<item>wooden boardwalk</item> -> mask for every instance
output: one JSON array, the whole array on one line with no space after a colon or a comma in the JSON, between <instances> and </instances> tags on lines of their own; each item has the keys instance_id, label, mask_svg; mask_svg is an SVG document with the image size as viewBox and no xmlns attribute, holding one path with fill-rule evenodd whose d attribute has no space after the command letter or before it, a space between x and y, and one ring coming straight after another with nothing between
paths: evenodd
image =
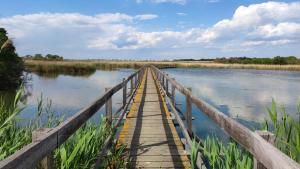
<instances>
[{"instance_id":1,"label":"wooden boardwalk","mask_svg":"<svg viewBox=\"0 0 300 169\"><path fill-rule=\"evenodd\" d=\"M154 75L148 67L144 76L142 82L138 88L131 107L119 136L118 142L125 145L126 143L130 158L130 168L190 168L189 160L174 126L169 112L163 97L160 93L158 83Z\"/></svg>"},{"instance_id":2,"label":"wooden boardwalk","mask_svg":"<svg viewBox=\"0 0 300 169\"><path fill-rule=\"evenodd\" d=\"M101 168L105 158L113 144L114 138L117 138L118 144L126 144L129 157L130 155L128 168L190 168L189 154L186 153L175 128L168 108L172 111L172 117L176 119L186 144L189 148L193 146L192 139L198 140L192 129L192 104L214 122L243 147L253 155L254 160L253 164L254 168L285 169L299 169L300 165L271 144L274 137L274 134L264 131L254 132L236 121L203 100L193 95L190 89L185 87L153 65L146 65L126 78L121 82L109 89L101 96L54 128L40 128L34 132L32 142L8 157L0 161L0 169L30 169L35 168L39 163L44 169L55 168L53 152L61 145L92 117L97 113L100 108L105 106L107 122L112 129L112 134L107 137L91 168L96 169ZM176 102L176 91L184 95L186 99L185 104L185 119L183 120L177 111ZM116 112L112 113L112 97L121 90L123 91L123 104ZM205 169L210 164L204 164L200 152L197 152L197 159L196 164L199 169ZM122 125L121 123L127 114L127 117L121 131L117 132ZM130 85L130 92L126 91ZM162 96L167 92L169 96ZM167 109L165 99L169 105Z\"/></svg>"}]
</instances>

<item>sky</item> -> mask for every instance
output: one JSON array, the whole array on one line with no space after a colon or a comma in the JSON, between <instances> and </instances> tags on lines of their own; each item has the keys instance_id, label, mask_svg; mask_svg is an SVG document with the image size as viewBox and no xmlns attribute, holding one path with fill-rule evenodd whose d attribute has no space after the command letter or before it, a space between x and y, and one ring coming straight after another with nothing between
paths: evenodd
<instances>
[{"instance_id":1,"label":"sky","mask_svg":"<svg viewBox=\"0 0 300 169\"><path fill-rule=\"evenodd\" d=\"M57 54L69 59L134 59L138 60L151 59L159 60L166 59L195 58L193 59L224 57L237 57L241 56L254 57L271 57L279 55L284 56L294 55L300 57L300 1L272 1L250 0L87 0L0 0L0 27L7 29L10 37L14 42L18 53L22 56L29 54Z\"/></svg>"}]
</instances>

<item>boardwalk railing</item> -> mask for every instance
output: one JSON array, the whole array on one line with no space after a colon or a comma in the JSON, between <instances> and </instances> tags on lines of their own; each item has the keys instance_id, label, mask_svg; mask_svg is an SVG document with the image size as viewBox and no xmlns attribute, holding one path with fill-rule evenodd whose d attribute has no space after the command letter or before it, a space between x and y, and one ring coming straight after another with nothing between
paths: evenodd
<instances>
[{"instance_id":1,"label":"boardwalk railing","mask_svg":"<svg viewBox=\"0 0 300 169\"><path fill-rule=\"evenodd\" d=\"M153 66L150 66L155 73L158 79L161 83L165 90L166 95L169 96L172 101L171 107L173 111L177 112L175 108L175 89L182 93L182 94L186 96L187 107L187 111L185 116L187 125L187 131L190 136L193 137L192 126L191 103L195 104L198 108L223 129L236 141L252 154L256 160L263 164L266 168L273 169L299 169L300 165L265 140L257 133L250 130L246 127L237 122L233 119L227 116L206 102L200 99L193 95L190 89L186 88L180 84L173 78L170 77L165 73L161 71L157 68ZM172 90L169 94L169 85L171 85ZM184 124L180 124L179 122L181 128ZM185 132L184 135L188 135Z\"/></svg>"},{"instance_id":2,"label":"boardwalk railing","mask_svg":"<svg viewBox=\"0 0 300 169\"><path fill-rule=\"evenodd\" d=\"M123 89L123 104L118 111L124 109L119 118L117 122L114 126L118 126L128 106L127 97L133 94L133 89L137 87L141 80L145 67L143 67L134 73L112 88L108 89L103 95L88 106L67 119L57 127L49 129L41 136L33 140L33 142L27 145L20 150L0 162L0 169L23 169L34 168L42 159L50 154L57 148L62 144L73 134L91 117L105 104L107 109L105 113L109 116L108 121L112 122L111 104L111 100L112 96L118 92L119 90ZM127 85L130 80L130 91L131 92L127 93Z\"/></svg>"}]
</instances>

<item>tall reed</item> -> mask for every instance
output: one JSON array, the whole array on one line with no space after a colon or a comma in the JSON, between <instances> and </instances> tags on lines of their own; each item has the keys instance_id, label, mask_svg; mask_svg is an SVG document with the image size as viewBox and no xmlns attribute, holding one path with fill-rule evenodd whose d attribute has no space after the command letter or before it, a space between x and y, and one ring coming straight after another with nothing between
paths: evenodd
<instances>
[{"instance_id":1,"label":"tall reed","mask_svg":"<svg viewBox=\"0 0 300 169\"><path fill-rule=\"evenodd\" d=\"M28 119L22 119L18 118L18 114L21 113L24 107L20 107L19 102L22 94L22 90L19 90L16 95L12 109L5 106L4 102L1 98L0 101L0 160L2 160L33 141L31 137L33 131L39 128L48 127L55 127L61 123L64 118L55 116L52 107L51 99L44 103L42 95L38 100L38 104L36 114L34 118L29 120L29 124L20 125L21 120L26 120L28 123ZM100 151L106 138L112 133L112 130L107 126L105 118L100 118L99 123L87 122L81 127L63 144L55 150L55 160L56 168L67 169L83 169L90 168L95 161L97 155ZM117 149L113 147L108 157L103 162L103 167L108 168L116 166L121 166L125 165L125 160L120 160L124 149ZM47 121L42 121L45 117Z\"/></svg>"},{"instance_id":2,"label":"tall reed","mask_svg":"<svg viewBox=\"0 0 300 169\"><path fill-rule=\"evenodd\" d=\"M232 140L228 143L227 144L222 142L222 141L215 137L207 137L204 142L202 148L203 154L208 161L211 168L216 169L223 169L221 168L230 169L252 169L253 166L253 162L252 155L244 149L238 146L236 142Z\"/></svg>"},{"instance_id":3,"label":"tall reed","mask_svg":"<svg viewBox=\"0 0 300 169\"><path fill-rule=\"evenodd\" d=\"M286 112L286 108L283 105L279 107L279 111L278 108L277 103L276 103L273 98L271 108L268 108L269 120L266 119L263 125L263 129L268 130L274 133L275 135L275 143L276 147L293 159L299 163L300 163L300 102L297 107L296 118L294 118L289 114Z\"/></svg>"}]
</instances>

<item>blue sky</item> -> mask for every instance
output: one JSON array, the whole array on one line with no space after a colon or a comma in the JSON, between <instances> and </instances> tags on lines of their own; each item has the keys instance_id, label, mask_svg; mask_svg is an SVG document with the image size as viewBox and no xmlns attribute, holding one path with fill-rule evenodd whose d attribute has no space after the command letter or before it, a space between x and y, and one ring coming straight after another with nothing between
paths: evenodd
<instances>
[{"instance_id":1,"label":"blue sky","mask_svg":"<svg viewBox=\"0 0 300 169\"><path fill-rule=\"evenodd\" d=\"M234 0L139 0L72 0L71 4L69 0L1 0L0 13L0 27L6 28L17 46L17 52L21 55L40 53L45 54L50 53L62 55L67 58L80 59L91 58L146 59L204 58L238 56L269 57L276 55L293 55L300 56L300 1L270 1L244 0L240 1Z\"/></svg>"}]
</instances>

